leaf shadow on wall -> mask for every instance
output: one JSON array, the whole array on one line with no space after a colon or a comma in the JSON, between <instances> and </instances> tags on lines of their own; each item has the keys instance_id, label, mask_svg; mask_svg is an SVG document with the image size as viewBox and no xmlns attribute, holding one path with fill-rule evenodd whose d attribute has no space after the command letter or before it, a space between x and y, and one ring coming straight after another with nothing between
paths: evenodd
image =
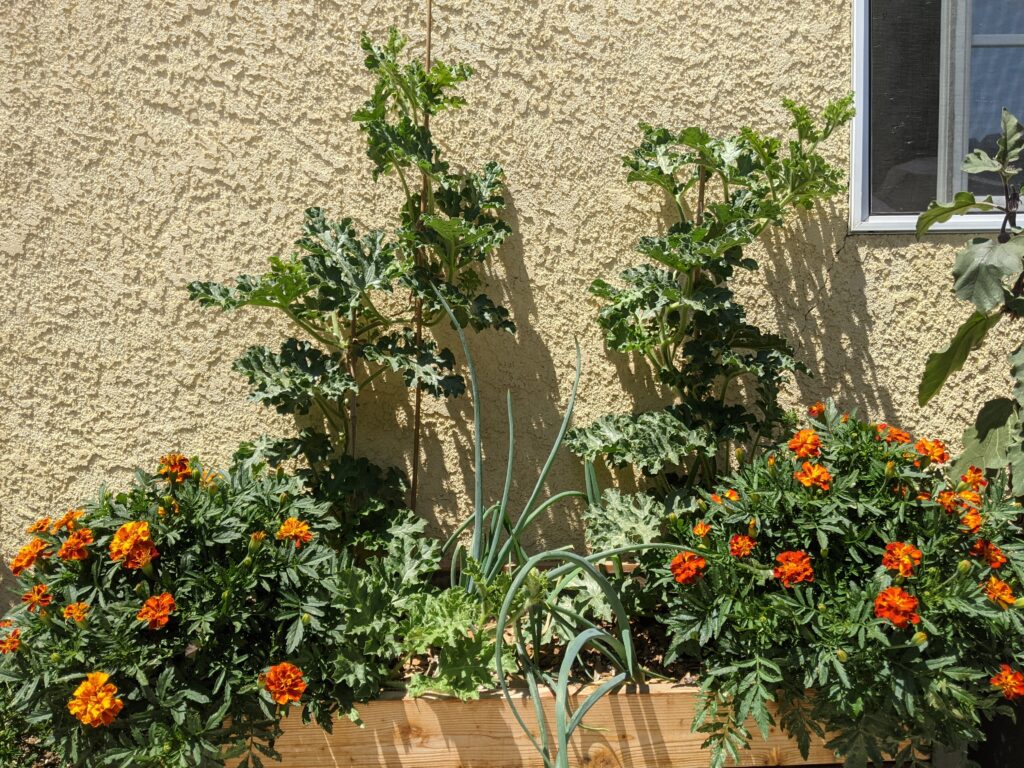
<instances>
[{"instance_id":1,"label":"leaf shadow on wall","mask_svg":"<svg viewBox=\"0 0 1024 768\"><path fill-rule=\"evenodd\" d=\"M763 240L768 256L761 265L764 293L771 300L771 307L778 329L793 345L797 356L812 370L813 377L797 375L795 384L800 406L833 397L841 410L856 409L865 419L880 415L890 417L897 412L887 373L879 367L873 354L872 337L874 322L869 307L861 241L850 234L846 218L833 205L799 212L794 222L783 227L769 230ZM908 387L914 385L907 378L901 377Z\"/></svg>"}]
</instances>

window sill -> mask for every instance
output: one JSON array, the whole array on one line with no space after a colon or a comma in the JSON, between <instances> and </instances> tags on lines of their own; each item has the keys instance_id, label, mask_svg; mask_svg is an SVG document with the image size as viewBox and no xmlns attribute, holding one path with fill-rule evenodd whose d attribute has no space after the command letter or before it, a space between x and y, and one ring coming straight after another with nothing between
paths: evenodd
<instances>
[{"instance_id":1,"label":"window sill","mask_svg":"<svg viewBox=\"0 0 1024 768\"><path fill-rule=\"evenodd\" d=\"M851 221L850 232L856 234L915 234L918 216L914 215L876 215L857 221ZM990 233L999 230L1003 222L1003 215L977 214L957 217L945 222L937 223L930 228L929 234L944 233Z\"/></svg>"}]
</instances>

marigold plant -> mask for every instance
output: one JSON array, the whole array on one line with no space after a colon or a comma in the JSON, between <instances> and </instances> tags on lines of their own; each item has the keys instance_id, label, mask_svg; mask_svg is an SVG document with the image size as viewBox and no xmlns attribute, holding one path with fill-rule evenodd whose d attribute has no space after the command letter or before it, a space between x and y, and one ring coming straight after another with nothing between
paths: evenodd
<instances>
[{"instance_id":1,"label":"marigold plant","mask_svg":"<svg viewBox=\"0 0 1024 768\"><path fill-rule=\"evenodd\" d=\"M893 758L897 765L919 765L937 743L954 749L981 738L980 724L1024 693L1024 601L1018 600L1024 580L1024 550L1018 525L1020 508L1002 499L1003 479L975 469L951 473L948 452L942 441L841 415L830 402L811 422L767 454L722 481L739 499L728 502L722 489L706 496L691 512L668 516L681 553L664 561L661 587L667 596L666 622L672 639L668 660L689 654L700 659L703 696L695 726L706 734L716 765L723 765L750 741L749 717L765 735L773 724L793 735L806 754L812 736L822 737L854 767Z\"/></svg>"},{"instance_id":2,"label":"marigold plant","mask_svg":"<svg viewBox=\"0 0 1024 768\"><path fill-rule=\"evenodd\" d=\"M427 573L436 567L435 547L423 535L423 524L408 517L391 528L388 541L356 552L336 545L344 537L328 504L312 498L302 480L254 461L246 449L226 472L215 473L181 454L165 455L154 474L138 473L134 485L124 494L102 490L96 501L57 519L31 525L33 538L14 560L23 599L0 624L0 680L10 686L12 711L27 722L44 723L43 744L76 766L216 766L241 755L243 766L260 766L259 755L272 756L280 719L294 706L304 718L328 726L334 713L354 714L353 705L376 695L392 673L401 652L395 632L409 597L421 589Z\"/></svg>"}]
</instances>

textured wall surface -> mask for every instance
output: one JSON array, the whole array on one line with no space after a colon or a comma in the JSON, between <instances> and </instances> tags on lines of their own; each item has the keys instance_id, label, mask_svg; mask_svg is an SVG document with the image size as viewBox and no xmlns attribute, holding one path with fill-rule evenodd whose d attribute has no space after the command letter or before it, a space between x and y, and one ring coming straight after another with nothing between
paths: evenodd
<instances>
[{"instance_id":1,"label":"textured wall surface","mask_svg":"<svg viewBox=\"0 0 1024 768\"><path fill-rule=\"evenodd\" d=\"M391 24L408 31L422 51L422 4L409 1L115 0L3 0L0 6L0 253L6 292L0 312L0 545L6 557L20 541L26 519L72 506L103 482L125 483L134 465L152 466L159 454L176 449L224 462L240 440L290 427L245 400L244 385L229 364L248 343L277 344L284 326L257 311L231 317L203 311L186 302L185 283L259 270L267 256L289 249L305 206L315 203L378 226L397 199L391 182L372 182L360 133L347 119L366 97L369 83L357 45L360 30L379 35ZM434 55L471 63L478 73L465 89L469 107L435 126L452 159L474 167L493 157L506 167L513 237L503 250L491 283L512 309L521 330L517 338L476 337L486 410L484 427L495 455L489 486L503 473L504 391L509 386L518 404L519 494L535 475L558 423L572 376L574 335L581 340L586 367L578 413L581 421L650 397L649 382L603 350L585 288L594 277L613 275L636 260L634 240L659 226L659 199L627 185L618 157L633 144L638 120L730 131L747 124L766 131L784 128L784 95L819 106L850 88L850 0L739 3L732 0L437 0ZM944 342L966 308L951 297L948 274L958 236L916 244L911 237L848 235L846 198L765 238L757 247L764 266L742 291L753 316L788 335L819 376L797 382L789 398L793 404L830 395L871 415L954 440L989 389L1002 386L1003 350L991 348L926 410L917 409L914 394L926 353ZM468 404L428 402L422 511L444 527L467 512ZM379 460L409 464L408 408L402 387L383 385L363 403L360 431L364 449ZM553 542L579 534L571 515L561 512L547 522L546 537ZM565 456L552 475L553 488L580 485L577 463ZM835 163L849 163L846 131L826 147Z\"/></svg>"}]
</instances>

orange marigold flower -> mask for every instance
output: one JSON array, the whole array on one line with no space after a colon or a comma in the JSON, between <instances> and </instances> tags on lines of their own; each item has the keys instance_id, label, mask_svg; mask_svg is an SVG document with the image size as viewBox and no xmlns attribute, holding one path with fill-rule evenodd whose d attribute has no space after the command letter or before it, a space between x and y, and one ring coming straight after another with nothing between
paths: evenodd
<instances>
[{"instance_id":1,"label":"orange marigold flower","mask_svg":"<svg viewBox=\"0 0 1024 768\"><path fill-rule=\"evenodd\" d=\"M26 603L30 612L44 608L50 605L53 601L53 596L49 593L47 585L42 584L37 584L28 592L22 595L21 602Z\"/></svg>"},{"instance_id":2,"label":"orange marigold flower","mask_svg":"<svg viewBox=\"0 0 1024 768\"><path fill-rule=\"evenodd\" d=\"M140 621L148 621L148 629L160 629L167 625L170 613L176 610L175 600L169 592L158 595L152 596L147 599L135 617Z\"/></svg>"},{"instance_id":3,"label":"orange marigold flower","mask_svg":"<svg viewBox=\"0 0 1024 768\"><path fill-rule=\"evenodd\" d=\"M1014 605L1016 599L1010 586L1006 583L994 576L990 576L986 583L981 584L987 598L1004 610L1008 609Z\"/></svg>"},{"instance_id":4,"label":"orange marigold flower","mask_svg":"<svg viewBox=\"0 0 1024 768\"><path fill-rule=\"evenodd\" d=\"M313 538L314 534L310 531L309 526L306 522L301 521L294 517L288 517L282 524L276 534L276 540L288 540L293 541L297 550L304 543L310 542Z\"/></svg>"},{"instance_id":5,"label":"orange marigold flower","mask_svg":"<svg viewBox=\"0 0 1024 768\"><path fill-rule=\"evenodd\" d=\"M1000 672L990 679L990 683L993 687L1002 691L1004 697L1008 700L1013 700L1019 698L1024 697L1024 675L1020 671L1014 670L1010 665L1004 664L1000 664Z\"/></svg>"},{"instance_id":6,"label":"orange marigold flower","mask_svg":"<svg viewBox=\"0 0 1024 768\"><path fill-rule=\"evenodd\" d=\"M809 416L813 418L817 418L821 416L825 411L825 403L819 401L808 407L807 411Z\"/></svg>"},{"instance_id":7,"label":"orange marigold flower","mask_svg":"<svg viewBox=\"0 0 1024 768\"><path fill-rule=\"evenodd\" d=\"M978 491L982 488L988 486L984 471L976 466L971 465L965 473L960 477L961 481L971 487L973 490Z\"/></svg>"},{"instance_id":8,"label":"orange marigold flower","mask_svg":"<svg viewBox=\"0 0 1024 768\"><path fill-rule=\"evenodd\" d=\"M996 545L986 540L980 539L971 546L970 553L973 556L985 560L988 566L993 569L998 569L1008 562L1007 558L1001 549Z\"/></svg>"},{"instance_id":9,"label":"orange marigold flower","mask_svg":"<svg viewBox=\"0 0 1024 768\"><path fill-rule=\"evenodd\" d=\"M284 662L269 668L267 672L262 678L264 686L276 703L284 706L290 702L298 702L307 687L303 679L303 671L292 663Z\"/></svg>"},{"instance_id":10,"label":"orange marigold flower","mask_svg":"<svg viewBox=\"0 0 1024 768\"><path fill-rule=\"evenodd\" d=\"M63 611L63 617L68 620L79 622L85 621L89 607L87 603L81 602L76 602L66 605Z\"/></svg>"},{"instance_id":11,"label":"orange marigold flower","mask_svg":"<svg viewBox=\"0 0 1024 768\"><path fill-rule=\"evenodd\" d=\"M842 414L840 421L844 424L848 423L851 417L851 413L846 412Z\"/></svg>"},{"instance_id":12,"label":"orange marigold flower","mask_svg":"<svg viewBox=\"0 0 1024 768\"><path fill-rule=\"evenodd\" d=\"M94 542L93 536L91 530L87 528L81 528L73 531L68 538L63 544L58 552L58 557L63 560L84 560L88 558L88 551L86 547Z\"/></svg>"},{"instance_id":13,"label":"orange marigold flower","mask_svg":"<svg viewBox=\"0 0 1024 768\"><path fill-rule=\"evenodd\" d=\"M916 625L920 622L920 618L916 611L918 606L918 599L898 587L889 587L881 592L876 598L874 602L876 618L887 619L899 629L903 629L912 624Z\"/></svg>"},{"instance_id":14,"label":"orange marigold flower","mask_svg":"<svg viewBox=\"0 0 1024 768\"><path fill-rule=\"evenodd\" d=\"M729 546L730 555L737 557L747 557L751 555L756 544L756 542L752 537L741 534L736 534L730 539Z\"/></svg>"},{"instance_id":15,"label":"orange marigold flower","mask_svg":"<svg viewBox=\"0 0 1024 768\"><path fill-rule=\"evenodd\" d=\"M915 496L916 500L921 501L931 501L932 497L930 493L926 491L921 491Z\"/></svg>"},{"instance_id":16,"label":"orange marigold flower","mask_svg":"<svg viewBox=\"0 0 1024 768\"><path fill-rule=\"evenodd\" d=\"M976 509L969 509L961 518L961 524L970 534L977 534L984 523L984 519Z\"/></svg>"},{"instance_id":17,"label":"orange marigold flower","mask_svg":"<svg viewBox=\"0 0 1024 768\"><path fill-rule=\"evenodd\" d=\"M259 542L265 540L266 536L266 532L261 530L262 531L257 531L252 533L250 537L252 541Z\"/></svg>"},{"instance_id":18,"label":"orange marigold flower","mask_svg":"<svg viewBox=\"0 0 1024 768\"><path fill-rule=\"evenodd\" d=\"M731 501L737 501L740 499L740 495L737 491L733 489L728 489L725 494L725 498Z\"/></svg>"},{"instance_id":19,"label":"orange marigold flower","mask_svg":"<svg viewBox=\"0 0 1024 768\"><path fill-rule=\"evenodd\" d=\"M975 490L964 490L957 493L957 496L961 503L968 506L980 507L982 503L982 498Z\"/></svg>"},{"instance_id":20,"label":"orange marigold flower","mask_svg":"<svg viewBox=\"0 0 1024 768\"><path fill-rule=\"evenodd\" d=\"M184 454L178 453L170 453L160 458L159 463L158 474L171 484L182 483L191 476L191 470L188 458Z\"/></svg>"},{"instance_id":21,"label":"orange marigold flower","mask_svg":"<svg viewBox=\"0 0 1024 768\"><path fill-rule=\"evenodd\" d=\"M776 458L774 454L768 456L767 462L770 467L774 467L776 462Z\"/></svg>"},{"instance_id":22,"label":"orange marigold flower","mask_svg":"<svg viewBox=\"0 0 1024 768\"><path fill-rule=\"evenodd\" d=\"M692 531L697 537L702 538L708 535L711 530L711 526L703 521L699 521L693 526Z\"/></svg>"},{"instance_id":23,"label":"orange marigold flower","mask_svg":"<svg viewBox=\"0 0 1024 768\"><path fill-rule=\"evenodd\" d=\"M200 479L200 487L205 490L211 490L217 487L220 480L220 474L214 470L203 470Z\"/></svg>"},{"instance_id":24,"label":"orange marigold flower","mask_svg":"<svg viewBox=\"0 0 1024 768\"><path fill-rule=\"evenodd\" d=\"M10 569L15 577L21 576L24 571L30 569L34 566L38 559L50 557L52 553L48 550L48 543L40 538L36 537L20 549L10 564Z\"/></svg>"},{"instance_id":25,"label":"orange marigold flower","mask_svg":"<svg viewBox=\"0 0 1024 768\"><path fill-rule=\"evenodd\" d=\"M0 654L7 654L16 652L19 650L21 643L20 637L21 633L21 629L14 629L0 641Z\"/></svg>"},{"instance_id":26,"label":"orange marigold flower","mask_svg":"<svg viewBox=\"0 0 1024 768\"><path fill-rule=\"evenodd\" d=\"M903 444L910 443L912 439L909 433L885 423L880 423L876 425L876 430L878 439L883 439L889 443Z\"/></svg>"},{"instance_id":27,"label":"orange marigold flower","mask_svg":"<svg viewBox=\"0 0 1024 768\"><path fill-rule=\"evenodd\" d=\"M45 517L36 521L27 528L25 532L31 534L35 533L46 532L49 528L51 524L51 518Z\"/></svg>"},{"instance_id":28,"label":"orange marigold flower","mask_svg":"<svg viewBox=\"0 0 1024 768\"><path fill-rule=\"evenodd\" d=\"M78 520L84 516L84 510L80 509L73 509L67 511L64 515L53 523L50 532L55 535L64 528L70 532L74 530Z\"/></svg>"},{"instance_id":29,"label":"orange marigold flower","mask_svg":"<svg viewBox=\"0 0 1024 768\"><path fill-rule=\"evenodd\" d=\"M883 566L889 570L898 572L900 576L907 578L912 576L914 568L921 564L922 552L912 545L901 542L890 542L886 547L882 562Z\"/></svg>"},{"instance_id":30,"label":"orange marigold flower","mask_svg":"<svg viewBox=\"0 0 1024 768\"><path fill-rule=\"evenodd\" d=\"M935 500L948 514L952 514L956 512L960 503L958 499L955 491L949 490L944 490L939 493Z\"/></svg>"},{"instance_id":31,"label":"orange marigold flower","mask_svg":"<svg viewBox=\"0 0 1024 768\"><path fill-rule=\"evenodd\" d=\"M721 496L716 493L712 493L710 496L711 501L717 504L722 504L723 500Z\"/></svg>"},{"instance_id":32,"label":"orange marigold flower","mask_svg":"<svg viewBox=\"0 0 1024 768\"><path fill-rule=\"evenodd\" d=\"M809 555L802 551L787 551L779 554L776 558L777 565L773 571L774 577L782 581L783 587L787 588L797 583L814 582L814 574Z\"/></svg>"},{"instance_id":33,"label":"orange marigold flower","mask_svg":"<svg viewBox=\"0 0 1024 768\"><path fill-rule=\"evenodd\" d=\"M819 464L814 464L805 461L800 470L794 473L794 478L803 485L809 488L815 486L825 491L829 490L832 477L825 467Z\"/></svg>"},{"instance_id":34,"label":"orange marigold flower","mask_svg":"<svg viewBox=\"0 0 1024 768\"><path fill-rule=\"evenodd\" d=\"M927 457L932 463L941 464L947 462L950 457L945 445L941 440L934 440L920 439L915 445L915 450L923 456Z\"/></svg>"},{"instance_id":35,"label":"orange marigold flower","mask_svg":"<svg viewBox=\"0 0 1024 768\"><path fill-rule=\"evenodd\" d=\"M85 725L94 727L109 726L117 716L123 707L123 700L116 698L118 690L113 684L108 683L109 675L102 672L88 673L85 679L74 692L67 706L71 714Z\"/></svg>"},{"instance_id":36,"label":"orange marigold flower","mask_svg":"<svg viewBox=\"0 0 1024 768\"><path fill-rule=\"evenodd\" d=\"M821 439L813 429L801 429L788 441L788 448L799 458L805 459L820 456Z\"/></svg>"},{"instance_id":37,"label":"orange marigold flower","mask_svg":"<svg viewBox=\"0 0 1024 768\"><path fill-rule=\"evenodd\" d=\"M702 577L707 565L705 558L687 550L676 555L671 562L670 569L676 581L681 584L688 585L693 583Z\"/></svg>"},{"instance_id":38,"label":"orange marigold flower","mask_svg":"<svg viewBox=\"0 0 1024 768\"><path fill-rule=\"evenodd\" d=\"M180 514L180 506L177 500L172 499L169 506L170 510L173 514ZM157 514L162 517L168 513L168 509L161 505L157 509Z\"/></svg>"},{"instance_id":39,"label":"orange marigold flower","mask_svg":"<svg viewBox=\"0 0 1024 768\"><path fill-rule=\"evenodd\" d=\"M159 553L152 541L148 521L124 523L115 534L110 544L110 558L116 562L123 562L125 568L132 569L144 568Z\"/></svg>"},{"instance_id":40,"label":"orange marigold flower","mask_svg":"<svg viewBox=\"0 0 1024 768\"><path fill-rule=\"evenodd\" d=\"M14 624L13 620L5 619L0 621L0 629L4 629L12 627Z\"/></svg>"}]
</instances>

